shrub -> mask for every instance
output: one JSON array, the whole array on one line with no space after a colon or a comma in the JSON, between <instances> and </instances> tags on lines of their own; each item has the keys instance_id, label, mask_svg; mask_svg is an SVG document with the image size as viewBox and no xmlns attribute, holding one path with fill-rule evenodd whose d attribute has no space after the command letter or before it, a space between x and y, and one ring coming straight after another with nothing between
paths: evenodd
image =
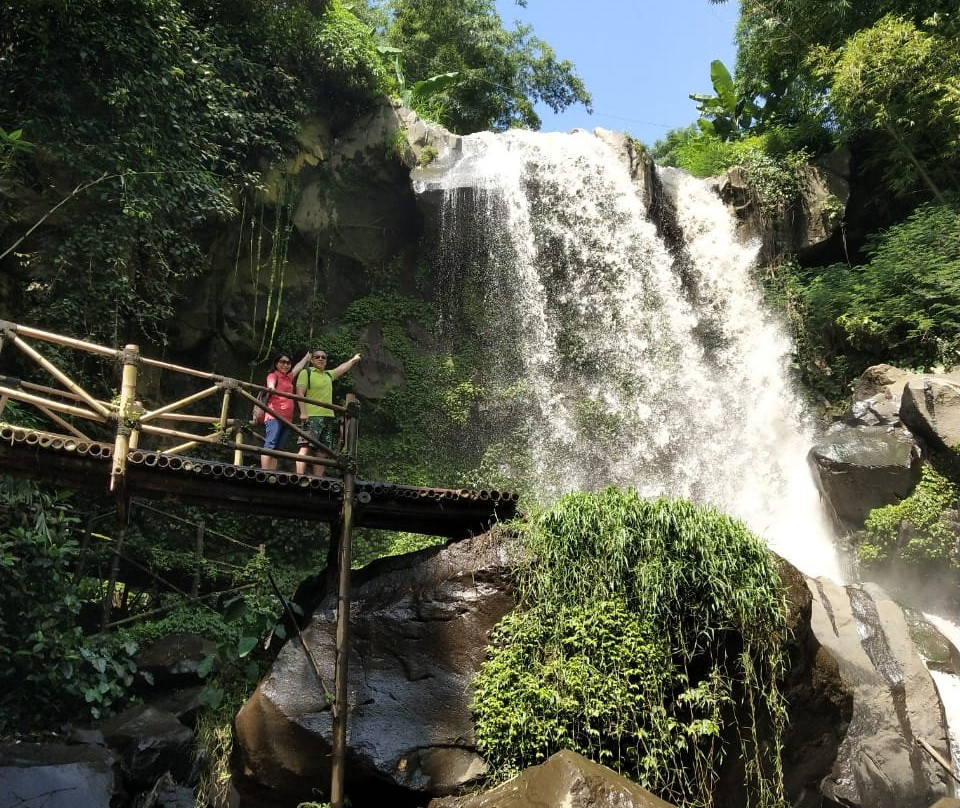
<instances>
[{"instance_id":1,"label":"shrub","mask_svg":"<svg viewBox=\"0 0 960 808\"><path fill-rule=\"evenodd\" d=\"M0 569L4 578L0 593L0 683L0 732L12 732L75 720L97 719L127 705L132 697L128 690L138 669L133 660L137 645L103 635L86 636L76 622L82 605L74 575L74 566L80 547L73 534L76 520L65 496L44 491L32 483L4 478L0 481Z\"/></svg>"},{"instance_id":2,"label":"shrub","mask_svg":"<svg viewBox=\"0 0 960 808\"><path fill-rule=\"evenodd\" d=\"M960 497L957 485L930 466L924 466L920 481L910 496L900 502L872 510L867 517L865 524L867 539L858 545L857 551L860 558L868 562L888 560L895 557L909 564L940 563L947 561L954 566L960 566L956 554L956 532L943 521L944 511L957 507Z\"/></svg>"},{"instance_id":3,"label":"shrub","mask_svg":"<svg viewBox=\"0 0 960 808\"><path fill-rule=\"evenodd\" d=\"M477 677L474 701L478 746L501 777L538 762L560 749L573 749L620 772L678 805L708 805L721 753L721 741L739 733L732 716L735 704L739 713L740 755L745 763L748 788L759 805L776 805L781 798L780 739L785 712L776 680L782 671L786 631L784 598L771 554L742 524L716 512L676 500L643 500L635 491L611 489L596 494L570 494L520 527L530 561L518 571L519 608L497 626L488 658ZM756 729L770 719L773 740L761 744Z\"/></svg>"}]
</instances>

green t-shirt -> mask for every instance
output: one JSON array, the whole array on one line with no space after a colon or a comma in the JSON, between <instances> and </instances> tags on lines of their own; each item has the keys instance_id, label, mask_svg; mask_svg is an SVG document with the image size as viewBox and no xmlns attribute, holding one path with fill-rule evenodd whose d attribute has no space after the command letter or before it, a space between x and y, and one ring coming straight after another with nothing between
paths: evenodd
<instances>
[{"instance_id":1,"label":"green t-shirt","mask_svg":"<svg viewBox=\"0 0 960 808\"><path fill-rule=\"evenodd\" d=\"M305 397L325 402L332 402L333 386L334 377L332 371L327 370L321 371L306 369L298 374L296 381L296 388L305 387ZM305 407L308 416L334 417L334 412L327 408L317 405L306 403Z\"/></svg>"}]
</instances>

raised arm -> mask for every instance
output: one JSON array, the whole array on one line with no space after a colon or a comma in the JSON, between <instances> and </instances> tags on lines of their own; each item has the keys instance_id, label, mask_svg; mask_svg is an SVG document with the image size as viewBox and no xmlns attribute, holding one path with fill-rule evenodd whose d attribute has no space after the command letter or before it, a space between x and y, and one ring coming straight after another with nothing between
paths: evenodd
<instances>
[{"instance_id":1,"label":"raised arm","mask_svg":"<svg viewBox=\"0 0 960 808\"><path fill-rule=\"evenodd\" d=\"M292 368L291 373L295 381L301 371L306 367L310 360L312 351L308 350L300 361Z\"/></svg>"},{"instance_id":2,"label":"raised arm","mask_svg":"<svg viewBox=\"0 0 960 808\"><path fill-rule=\"evenodd\" d=\"M331 372L335 380L338 379L346 373L362 360L362 355L358 353L350 359L335 368Z\"/></svg>"}]
</instances>

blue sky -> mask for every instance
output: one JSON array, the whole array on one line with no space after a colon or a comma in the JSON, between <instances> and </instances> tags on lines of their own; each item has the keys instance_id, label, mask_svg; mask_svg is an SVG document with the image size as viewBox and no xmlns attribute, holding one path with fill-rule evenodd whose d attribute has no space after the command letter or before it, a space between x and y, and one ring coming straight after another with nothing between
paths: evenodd
<instances>
[{"instance_id":1,"label":"blue sky","mask_svg":"<svg viewBox=\"0 0 960 808\"><path fill-rule=\"evenodd\" d=\"M592 94L594 114L589 116L580 105L556 116L547 108L537 108L543 120L542 131L567 131L577 127L591 129L598 127L627 132L651 146L671 129L687 126L697 119L696 107L688 94L712 92L708 69L712 59L721 59L733 73L735 58L734 34L739 6L734 0L716 6L705 0L529 0L526 10L512 0L497 0L497 8L508 30L515 19L533 26L533 34L553 46L558 58L570 60Z\"/></svg>"}]
</instances>

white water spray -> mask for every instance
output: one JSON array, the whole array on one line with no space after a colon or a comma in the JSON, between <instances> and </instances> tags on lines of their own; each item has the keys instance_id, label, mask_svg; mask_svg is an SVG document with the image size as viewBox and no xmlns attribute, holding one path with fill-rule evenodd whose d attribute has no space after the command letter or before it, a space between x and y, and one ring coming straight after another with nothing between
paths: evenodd
<instances>
[{"instance_id":1,"label":"white water spray","mask_svg":"<svg viewBox=\"0 0 960 808\"><path fill-rule=\"evenodd\" d=\"M682 239L670 245L648 214L647 190L637 184L609 140L589 133L547 134L512 132L498 135L484 133L464 138L462 158L446 170L437 167L414 178L416 191L443 193L440 263L448 265L452 283L482 302L487 333L480 337L490 356L489 386L498 387L497 399L487 406L488 432L504 434L499 462L506 474L529 474L535 490L549 500L569 491L632 486L645 496L684 497L739 518L804 573L842 580L829 528L805 461L811 438L800 402L787 378L789 340L763 306L761 293L751 274L757 246L738 243L729 213L707 184L676 171L661 172L664 196L674 209Z\"/></svg>"}]
</instances>

